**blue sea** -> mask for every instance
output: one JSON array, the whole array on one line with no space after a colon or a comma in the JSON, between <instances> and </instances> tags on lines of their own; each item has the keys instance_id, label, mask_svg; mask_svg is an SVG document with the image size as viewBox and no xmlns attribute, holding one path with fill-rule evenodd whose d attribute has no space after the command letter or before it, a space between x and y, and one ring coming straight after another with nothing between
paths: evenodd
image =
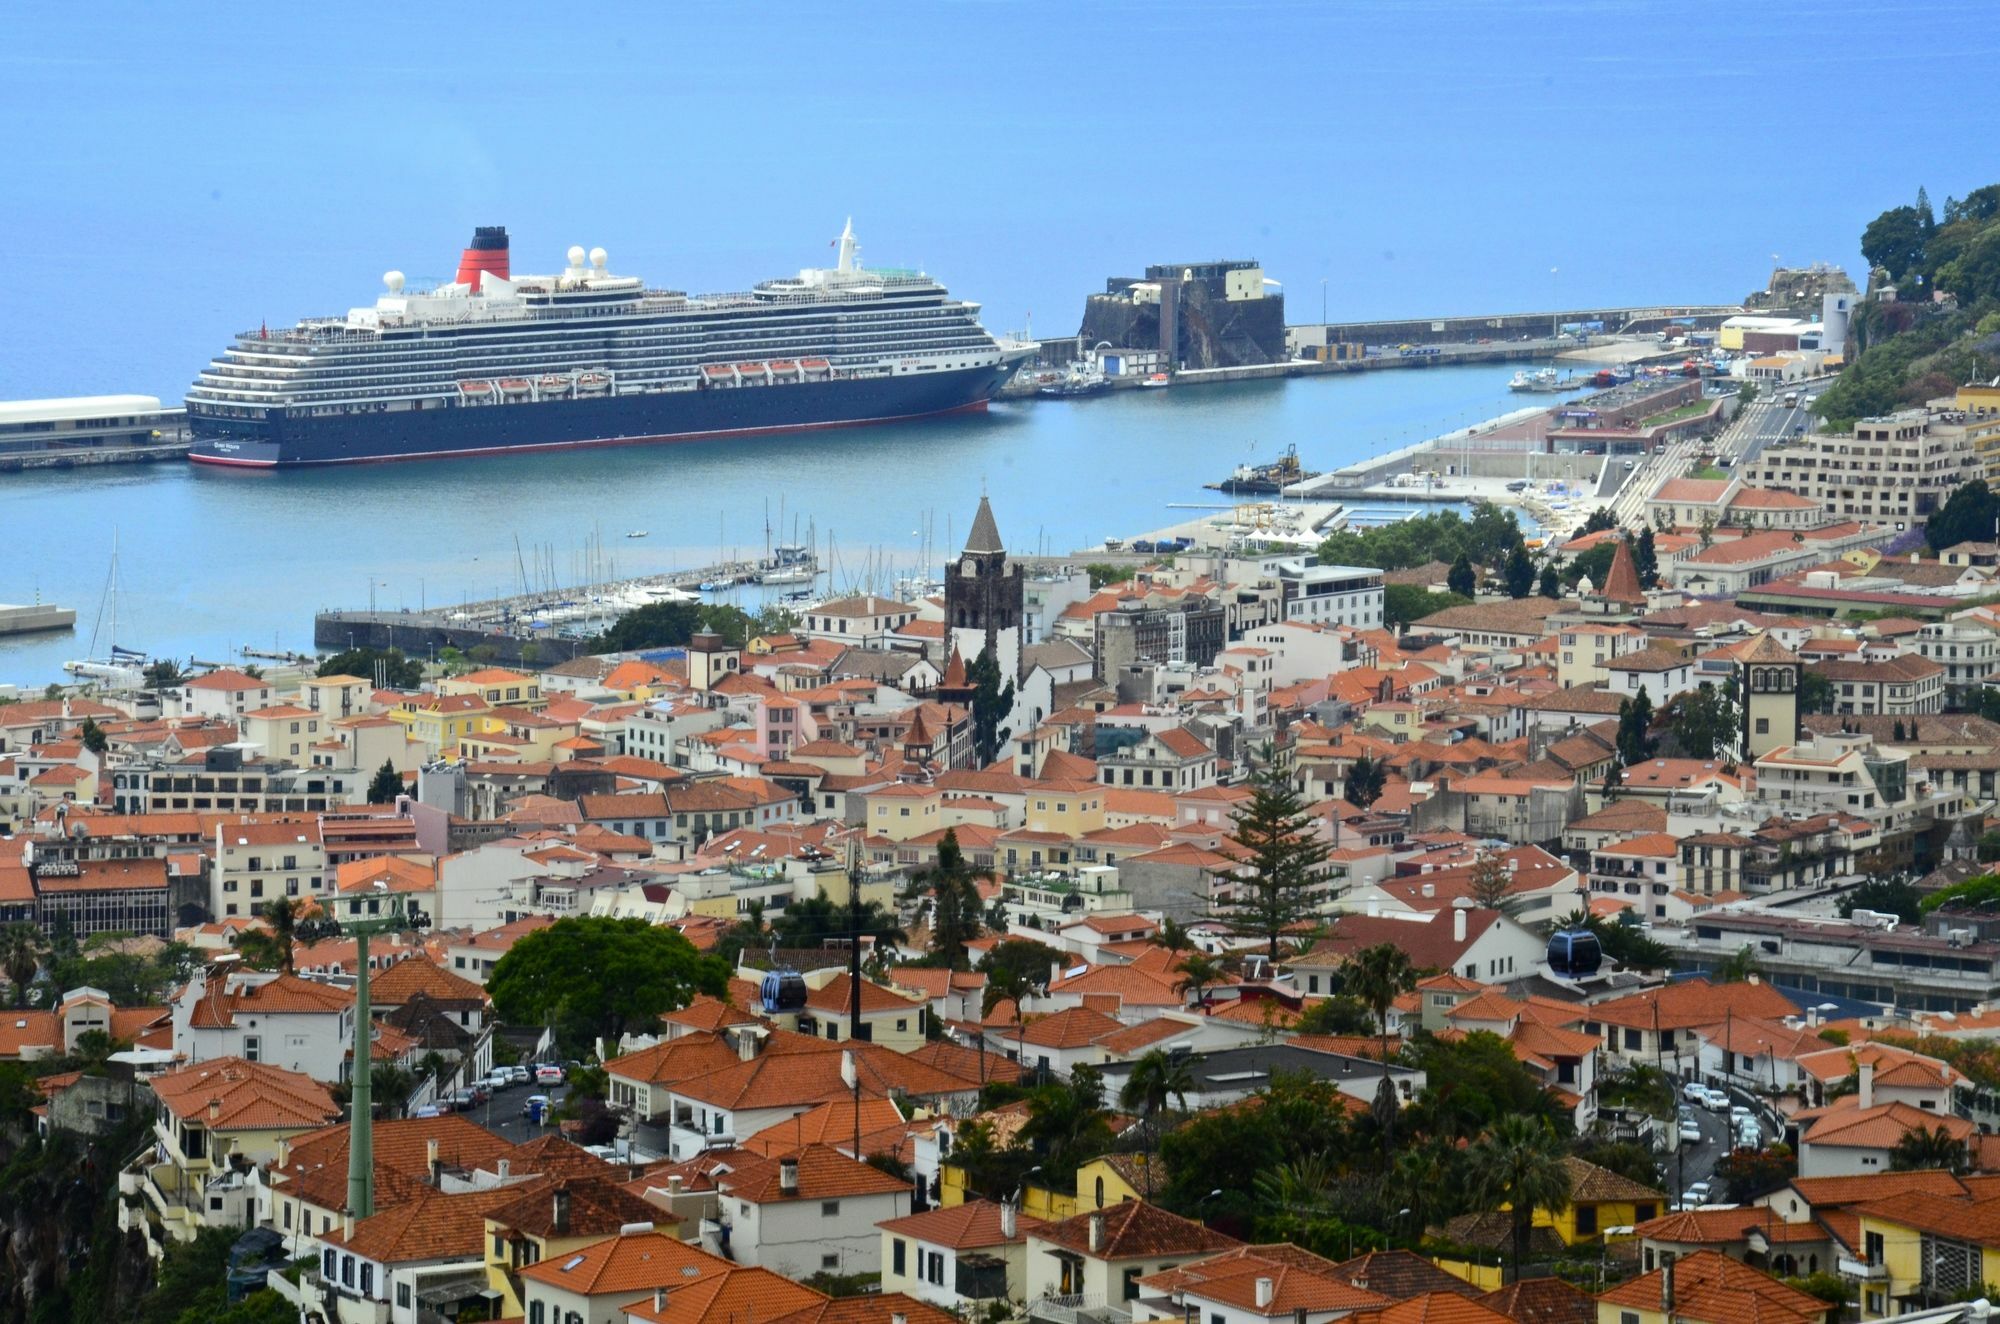
<instances>
[{"instance_id":1,"label":"blue sea","mask_svg":"<svg viewBox=\"0 0 2000 1324\"><path fill-rule=\"evenodd\" d=\"M1926 189L1935 204L1991 181L1992 157L1955 69L1985 68L2000 42L1981 2L1808 3L1229 2L724 4L246 6L194 17L180 5L0 6L0 121L10 128L0 250L0 399L134 391L174 398L234 332L372 303L386 270L445 280L475 224L509 226L516 271L552 270L570 244L606 247L612 269L687 290L728 290L825 261L850 215L869 263L922 267L981 305L990 329L1073 333L1088 293L1152 263L1253 256L1284 287L1290 322L1468 314L1616 303L1732 301L1763 284L1772 265L1826 260L1860 273L1856 238L1869 217ZM1236 462L1293 444L1317 468L1407 443L1507 408L1505 365L998 408L986 418L824 438L282 476L158 470L0 478L0 602L52 597L92 616L116 530L128 593L119 640L182 656L306 644L315 607L446 601L511 585L539 553L567 578L597 537L627 573L708 559L716 547L760 548L766 501L835 531L845 566L881 568L939 546L989 488L1011 544L1062 548L1163 525ZM83 639L0 643L0 681L41 683Z\"/></svg>"}]
</instances>

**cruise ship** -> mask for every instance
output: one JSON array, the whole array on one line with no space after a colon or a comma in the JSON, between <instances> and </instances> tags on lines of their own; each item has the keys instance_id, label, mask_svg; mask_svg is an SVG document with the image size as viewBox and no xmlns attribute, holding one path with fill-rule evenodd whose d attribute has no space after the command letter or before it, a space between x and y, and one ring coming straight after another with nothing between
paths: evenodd
<instances>
[{"instance_id":1,"label":"cruise ship","mask_svg":"<svg viewBox=\"0 0 2000 1324\"><path fill-rule=\"evenodd\" d=\"M512 275L505 227L478 227L452 282L419 293L392 270L375 305L281 329L246 331L199 375L186 399L194 462L268 468L432 458L755 435L903 420L979 410L1035 350L1033 343L998 340L980 325L978 305L958 300L923 272L863 267L850 219L837 242L837 265L764 282L745 294L689 295L609 272L605 250L572 247L559 275Z\"/></svg>"}]
</instances>

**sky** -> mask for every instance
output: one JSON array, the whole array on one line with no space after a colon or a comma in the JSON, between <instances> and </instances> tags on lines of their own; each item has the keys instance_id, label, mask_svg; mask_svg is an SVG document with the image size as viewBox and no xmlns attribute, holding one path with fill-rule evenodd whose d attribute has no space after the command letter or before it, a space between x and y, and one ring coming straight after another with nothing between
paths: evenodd
<instances>
[{"instance_id":1,"label":"sky","mask_svg":"<svg viewBox=\"0 0 2000 1324\"><path fill-rule=\"evenodd\" d=\"M601 2L569 8L488 0L479 5L230 6L10 4L0 9L0 125L4 123L0 399L133 390L174 398L234 332L373 302L384 270L446 280L475 224L507 225L517 272L555 270L570 244L606 247L612 268L670 288L725 291L831 259L830 242L851 214L869 263L921 266L984 308L989 329L1074 333L1086 293L1150 263L1253 256L1289 291L1289 321L1335 320L1536 310L1601 303L1733 301L1763 284L1773 260L1859 265L1860 227L1924 185L1935 202L1993 181L1982 103L1961 71L1988 67L2000 45L1988 3L1790 3L1242 2L717 4Z\"/></svg>"}]
</instances>

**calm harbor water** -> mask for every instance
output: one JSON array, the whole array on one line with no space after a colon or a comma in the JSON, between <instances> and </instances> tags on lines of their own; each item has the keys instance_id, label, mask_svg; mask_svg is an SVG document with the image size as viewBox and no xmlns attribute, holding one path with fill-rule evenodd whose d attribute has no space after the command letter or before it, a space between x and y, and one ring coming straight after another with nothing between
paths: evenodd
<instances>
[{"instance_id":1,"label":"calm harbor water","mask_svg":"<svg viewBox=\"0 0 2000 1324\"><path fill-rule=\"evenodd\" d=\"M1010 549L1060 552L1192 518L1191 505L1226 500L1202 487L1247 459L1268 460L1294 443L1308 468L1325 470L1495 415L1521 403L1505 389L1516 363L1127 392L1080 401L997 404L986 416L765 439L372 466L275 474L172 465L0 477L0 527L13 531L10 555L0 561L0 601L48 600L78 609L76 633L0 639L0 683L37 687L62 677L61 663L86 655L116 535L121 566L117 642L161 656L221 661L246 648L310 651L313 612L338 607L417 608L518 590L517 539L531 576L539 554L561 582L577 582L593 542L620 577L713 563L718 551L762 553L765 517L815 525L821 550L833 534L841 590L871 577L878 592L919 565L924 525L932 527L932 574L963 538L983 485Z\"/></svg>"}]
</instances>

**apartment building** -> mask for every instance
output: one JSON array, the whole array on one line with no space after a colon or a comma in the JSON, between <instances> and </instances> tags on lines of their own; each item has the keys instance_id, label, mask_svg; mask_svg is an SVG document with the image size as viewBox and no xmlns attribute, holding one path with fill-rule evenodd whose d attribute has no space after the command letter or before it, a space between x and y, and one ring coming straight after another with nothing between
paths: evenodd
<instances>
[{"instance_id":1,"label":"apartment building","mask_svg":"<svg viewBox=\"0 0 2000 1324\"><path fill-rule=\"evenodd\" d=\"M1756 461L1744 466L1743 481L1750 486L1783 488L1819 502L1828 518L1887 522L1902 530L1940 510L1952 491L1975 474L1978 466L1965 416L1957 411L1913 410L1857 421L1851 434L1814 433L1768 447Z\"/></svg>"}]
</instances>

